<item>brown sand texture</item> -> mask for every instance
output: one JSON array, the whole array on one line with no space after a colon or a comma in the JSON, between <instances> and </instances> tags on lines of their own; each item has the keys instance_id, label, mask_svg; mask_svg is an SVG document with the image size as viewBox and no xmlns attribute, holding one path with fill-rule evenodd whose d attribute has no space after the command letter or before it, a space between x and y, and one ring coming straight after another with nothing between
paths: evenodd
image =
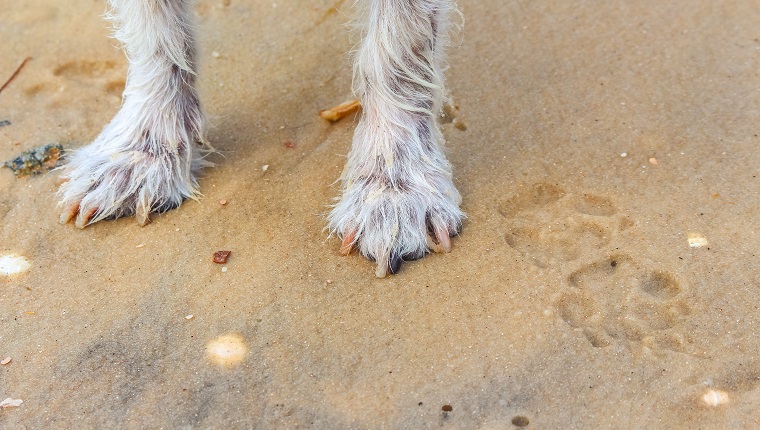
<instances>
[{"instance_id":1,"label":"brown sand texture","mask_svg":"<svg viewBox=\"0 0 760 430\"><path fill-rule=\"evenodd\" d=\"M377 280L372 263L355 254L341 258L338 240L323 231L355 125L352 116L332 125L318 117L318 111L351 99L349 2L329 0L199 0L196 8L201 56L199 90L211 120L210 141L220 152L201 180L204 197L159 216L144 228L131 219L102 222L82 230L58 223L56 206L57 172L17 180L9 169L0 169L0 258L24 256L30 267L22 273L0 275L0 403L0 429L214 428L223 429L600 429L604 428L731 429L760 428L760 23L758 0L459 1L465 20L449 51L448 89L459 108L442 120L447 150L468 217L451 253L406 263L398 275ZM8 161L24 150L55 142L74 149L90 142L119 108L127 62L103 20L104 1L0 0L0 81L7 79L25 57L33 57L0 95L0 156ZM214 251L232 251L225 266L211 262Z\"/></svg>"}]
</instances>

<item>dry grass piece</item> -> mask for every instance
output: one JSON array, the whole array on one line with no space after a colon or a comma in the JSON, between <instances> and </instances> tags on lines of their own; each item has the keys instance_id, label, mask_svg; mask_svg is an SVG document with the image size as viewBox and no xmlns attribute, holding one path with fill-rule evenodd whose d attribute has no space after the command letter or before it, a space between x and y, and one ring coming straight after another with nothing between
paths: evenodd
<instances>
[{"instance_id":1,"label":"dry grass piece","mask_svg":"<svg viewBox=\"0 0 760 430\"><path fill-rule=\"evenodd\" d=\"M322 118L332 122L335 122L341 119L358 111L361 107L359 100L353 100L327 110L323 110L319 113Z\"/></svg>"},{"instance_id":2,"label":"dry grass piece","mask_svg":"<svg viewBox=\"0 0 760 430\"><path fill-rule=\"evenodd\" d=\"M31 57L26 57L21 63L13 73L1 87L0 85L0 92L1 92L14 80L21 70L26 64L26 63L32 59Z\"/></svg>"}]
</instances>

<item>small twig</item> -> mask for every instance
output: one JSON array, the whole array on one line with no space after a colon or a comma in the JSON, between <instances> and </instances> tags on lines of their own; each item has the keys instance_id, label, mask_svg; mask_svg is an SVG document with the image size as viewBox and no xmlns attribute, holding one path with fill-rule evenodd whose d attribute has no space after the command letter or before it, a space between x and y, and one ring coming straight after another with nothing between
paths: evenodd
<instances>
[{"instance_id":1,"label":"small twig","mask_svg":"<svg viewBox=\"0 0 760 430\"><path fill-rule=\"evenodd\" d=\"M0 88L0 92L2 92L11 82L19 73L21 70L32 57L26 57L21 63L14 72L8 79Z\"/></svg>"}]
</instances>

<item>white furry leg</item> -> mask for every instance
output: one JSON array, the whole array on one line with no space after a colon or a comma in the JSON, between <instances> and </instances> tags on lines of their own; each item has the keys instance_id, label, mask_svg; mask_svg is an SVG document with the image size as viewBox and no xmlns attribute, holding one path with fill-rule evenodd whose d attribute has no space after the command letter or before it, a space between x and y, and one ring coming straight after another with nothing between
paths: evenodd
<instances>
[{"instance_id":1,"label":"white furry leg","mask_svg":"<svg viewBox=\"0 0 760 430\"><path fill-rule=\"evenodd\" d=\"M148 223L150 212L163 211L179 206L185 198L197 198L198 190L194 174L203 167L202 153L209 148L205 146L205 120L194 87L194 44L189 14L189 0L110 0L112 11L110 18L116 25L116 36L125 46L130 65L121 109L93 143L77 151L71 156L62 176L66 181L59 190L62 224L76 217L76 226L83 227L99 220L135 215L140 224Z\"/></svg>"},{"instance_id":2,"label":"white furry leg","mask_svg":"<svg viewBox=\"0 0 760 430\"><path fill-rule=\"evenodd\" d=\"M449 14L452 9L450 0L370 0L361 44L355 58L354 77L355 91L362 101L363 112L342 178L342 198L329 215L329 228L343 238L342 253L348 253L352 247L358 248L363 255L377 262L376 275L381 277L398 271L403 260L419 258L431 250L448 252L450 248L449 236L459 231L463 214L459 208L460 196L452 181L451 168L442 151L443 140L437 121L444 95L443 76L441 67Z\"/></svg>"}]
</instances>

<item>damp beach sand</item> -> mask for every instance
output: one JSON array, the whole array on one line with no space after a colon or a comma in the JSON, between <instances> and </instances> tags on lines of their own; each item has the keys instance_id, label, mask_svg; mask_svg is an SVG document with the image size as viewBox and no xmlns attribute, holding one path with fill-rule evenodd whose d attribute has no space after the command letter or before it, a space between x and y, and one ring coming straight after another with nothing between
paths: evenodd
<instances>
[{"instance_id":1,"label":"damp beach sand","mask_svg":"<svg viewBox=\"0 0 760 430\"><path fill-rule=\"evenodd\" d=\"M672 1L459 1L466 22L449 51L448 86L454 101L442 126L467 219L451 253L404 264L400 274L377 280L372 263L356 255L340 256L340 242L323 231L355 125L353 115L330 124L318 112L351 100L350 37L345 31L351 2L315 1L198 0L196 9L201 54L199 92L211 119L210 142L221 152L200 182L204 196L139 227L133 218L102 222L82 230L58 223L55 197L57 172L17 179L8 168L0 171L0 357L13 359L0 366L0 428L213 428L424 429L755 428L760 426L760 153L760 12L756 2ZM56 142L71 150L92 140L118 109L127 63L103 22L104 1L0 0L0 81L4 82L25 58L32 57L0 95L0 160L11 160L24 151ZM212 262L215 251L232 252L224 265Z\"/></svg>"}]
</instances>

